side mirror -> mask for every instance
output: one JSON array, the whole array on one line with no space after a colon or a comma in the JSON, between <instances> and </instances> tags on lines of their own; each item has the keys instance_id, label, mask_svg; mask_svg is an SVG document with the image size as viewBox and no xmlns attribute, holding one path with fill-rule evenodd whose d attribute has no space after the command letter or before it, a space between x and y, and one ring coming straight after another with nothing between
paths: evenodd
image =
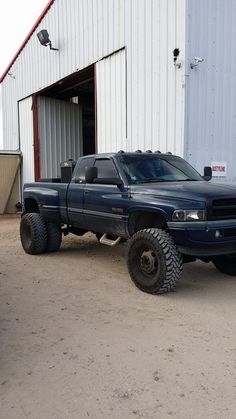
<instances>
[{"instance_id":1,"label":"side mirror","mask_svg":"<svg viewBox=\"0 0 236 419\"><path fill-rule=\"evenodd\" d=\"M208 166L205 166L204 169L204 174L203 178L207 181L211 180L212 176L212 168Z\"/></svg>"},{"instance_id":2,"label":"side mirror","mask_svg":"<svg viewBox=\"0 0 236 419\"><path fill-rule=\"evenodd\" d=\"M96 179L98 174L98 170L97 167L94 166L92 167L89 166L85 168L85 182L88 183L93 183L94 179Z\"/></svg>"}]
</instances>

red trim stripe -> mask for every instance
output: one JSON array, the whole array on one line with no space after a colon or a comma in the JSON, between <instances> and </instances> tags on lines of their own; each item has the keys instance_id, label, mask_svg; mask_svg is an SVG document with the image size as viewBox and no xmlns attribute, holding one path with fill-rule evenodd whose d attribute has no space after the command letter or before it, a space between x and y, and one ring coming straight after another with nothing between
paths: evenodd
<instances>
[{"instance_id":1,"label":"red trim stripe","mask_svg":"<svg viewBox=\"0 0 236 419\"><path fill-rule=\"evenodd\" d=\"M19 48L13 58L4 72L1 76L0 79L0 83L2 83L2 82L8 73L10 69L28 42L34 32L46 14L54 2L56 0L50 0L47 4L43 11L37 20L27 36L24 41Z\"/></svg>"}]
</instances>

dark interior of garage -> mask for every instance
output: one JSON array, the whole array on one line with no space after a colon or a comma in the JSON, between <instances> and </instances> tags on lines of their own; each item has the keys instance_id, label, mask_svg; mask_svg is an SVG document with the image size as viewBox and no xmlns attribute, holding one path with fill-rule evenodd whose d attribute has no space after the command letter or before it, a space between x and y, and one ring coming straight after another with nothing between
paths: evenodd
<instances>
[{"instance_id":1,"label":"dark interior of garage","mask_svg":"<svg viewBox=\"0 0 236 419\"><path fill-rule=\"evenodd\" d=\"M44 95L44 96L80 104L82 107L83 131L83 155L93 154L96 150L95 116L95 83L94 64L88 67L71 75L49 87L41 91L40 90L40 95Z\"/></svg>"}]
</instances>

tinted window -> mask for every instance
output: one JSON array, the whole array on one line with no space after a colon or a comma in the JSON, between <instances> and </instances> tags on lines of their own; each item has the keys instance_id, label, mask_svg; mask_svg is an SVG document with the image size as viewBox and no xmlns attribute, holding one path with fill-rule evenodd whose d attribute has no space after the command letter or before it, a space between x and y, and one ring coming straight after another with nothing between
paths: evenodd
<instances>
[{"instance_id":1,"label":"tinted window","mask_svg":"<svg viewBox=\"0 0 236 419\"><path fill-rule=\"evenodd\" d=\"M80 161L78 170L76 174L76 182L83 183L85 182L85 168L89 166L92 166L93 164L94 159L92 158L85 158Z\"/></svg>"},{"instance_id":2,"label":"tinted window","mask_svg":"<svg viewBox=\"0 0 236 419\"><path fill-rule=\"evenodd\" d=\"M117 178L119 177L116 169L113 162L111 160L107 159L100 159L95 161L95 165L98 169L98 178Z\"/></svg>"}]
</instances>

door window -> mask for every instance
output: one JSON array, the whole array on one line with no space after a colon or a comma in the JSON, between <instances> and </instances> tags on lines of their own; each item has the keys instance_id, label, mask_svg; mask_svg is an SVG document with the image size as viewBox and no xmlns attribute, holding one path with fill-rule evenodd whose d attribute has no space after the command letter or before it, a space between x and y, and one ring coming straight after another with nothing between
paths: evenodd
<instances>
[{"instance_id":1,"label":"door window","mask_svg":"<svg viewBox=\"0 0 236 419\"><path fill-rule=\"evenodd\" d=\"M79 167L75 177L76 183L85 183L85 168L93 165L94 158L83 158L79 164Z\"/></svg>"},{"instance_id":2,"label":"door window","mask_svg":"<svg viewBox=\"0 0 236 419\"><path fill-rule=\"evenodd\" d=\"M95 161L95 165L98 169L98 178L119 178L119 176L116 169L114 164L112 160L108 159L100 159Z\"/></svg>"}]
</instances>

